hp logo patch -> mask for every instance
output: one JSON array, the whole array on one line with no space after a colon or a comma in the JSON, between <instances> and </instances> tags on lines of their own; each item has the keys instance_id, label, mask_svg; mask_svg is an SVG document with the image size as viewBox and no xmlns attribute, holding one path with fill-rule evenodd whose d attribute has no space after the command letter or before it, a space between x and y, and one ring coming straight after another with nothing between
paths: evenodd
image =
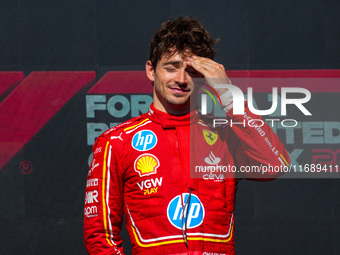
<instances>
[{"instance_id":1,"label":"hp logo patch","mask_svg":"<svg viewBox=\"0 0 340 255\"><path fill-rule=\"evenodd\" d=\"M150 130L144 130L137 132L134 136L131 143L133 148L139 151L146 151L151 149L154 148L157 143L157 137L154 132L153 132Z\"/></svg>"},{"instance_id":2,"label":"hp logo patch","mask_svg":"<svg viewBox=\"0 0 340 255\"><path fill-rule=\"evenodd\" d=\"M189 195L188 193L184 193L181 195L179 195L172 199L169 204L167 210L167 216L171 224L177 228L181 230L185 223L185 219L187 216L187 228L189 229L197 227L202 224L205 215L204 206L196 195L192 194L191 195L189 207L187 210L187 215L184 215L184 219L182 221L183 214L183 210L185 206L188 201ZM183 208L182 206L183 203Z\"/></svg>"}]
</instances>

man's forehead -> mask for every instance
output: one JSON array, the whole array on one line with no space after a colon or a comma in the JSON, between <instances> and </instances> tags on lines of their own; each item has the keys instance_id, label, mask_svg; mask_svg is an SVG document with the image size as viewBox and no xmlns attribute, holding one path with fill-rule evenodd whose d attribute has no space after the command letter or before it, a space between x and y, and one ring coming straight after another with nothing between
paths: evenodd
<instances>
[{"instance_id":1,"label":"man's forehead","mask_svg":"<svg viewBox=\"0 0 340 255\"><path fill-rule=\"evenodd\" d=\"M176 63L180 63L184 62L184 60L188 57L192 56L193 54L191 51L187 50L188 51L181 52L177 51L173 52L174 51L170 52L163 54L163 55L159 61L160 63L165 64L170 63L168 64Z\"/></svg>"}]
</instances>

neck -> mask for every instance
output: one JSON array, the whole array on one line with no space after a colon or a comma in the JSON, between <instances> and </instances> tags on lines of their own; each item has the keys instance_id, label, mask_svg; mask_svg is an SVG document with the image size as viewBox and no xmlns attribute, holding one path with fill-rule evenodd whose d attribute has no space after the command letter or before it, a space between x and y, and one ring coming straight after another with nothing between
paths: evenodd
<instances>
[{"instance_id":1,"label":"neck","mask_svg":"<svg viewBox=\"0 0 340 255\"><path fill-rule=\"evenodd\" d=\"M188 101L187 101L183 104L171 104L167 101L164 99L157 97L157 95L155 91L154 90L153 99L153 106L158 110L165 113L176 116L181 116L185 115L189 113L196 108L197 97L197 93L193 93L190 97ZM194 103L194 105L190 104Z\"/></svg>"},{"instance_id":2,"label":"neck","mask_svg":"<svg viewBox=\"0 0 340 255\"><path fill-rule=\"evenodd\" d=\"M170 115L181 116L188 114L190 111L190 104L189 106L179 105L166 105L159 103L161 102L155 102L154 100L154 106L157 110L170 114Z\"/></svg>"}]
</instances>

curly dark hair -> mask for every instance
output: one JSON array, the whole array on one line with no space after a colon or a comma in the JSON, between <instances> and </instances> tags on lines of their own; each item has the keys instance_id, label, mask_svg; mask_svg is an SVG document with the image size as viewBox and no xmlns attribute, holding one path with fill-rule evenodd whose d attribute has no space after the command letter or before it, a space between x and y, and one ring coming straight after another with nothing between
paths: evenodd
<instances>
[{"instance_id":1,"label":"curly dark hair","mask_svg":"<svg viewBox=\"0 0 340 255\"><path fill-rule=\"evenodd\" d=\"M181 16L174 20L168 20L162 24L162 26L155 34L150 43L150 59L155 69L158 62L164 54L169 54L169 56L177 52L184 54L188 51L198 56L214 59L215 53L214 44L219 40L213 40L209 34L198 20L194 18Z\"/></svg>"}]
</instances>

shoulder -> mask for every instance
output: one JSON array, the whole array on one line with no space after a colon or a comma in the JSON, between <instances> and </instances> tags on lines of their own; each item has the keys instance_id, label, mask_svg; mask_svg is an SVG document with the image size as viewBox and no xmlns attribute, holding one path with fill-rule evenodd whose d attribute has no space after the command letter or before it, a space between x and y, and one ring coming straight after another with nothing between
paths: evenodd
<instances>
[{"instance_id":1,"label":"shoulder","mask_svg":"<svg viewBox=\"0 0 340 255\"><path fill-rule=\"evenodd\" d=\"M201 129L206 141L210 144L208 140L215 141L219 136L222 141L226 141L231 134L232 136L232 131L228 122L225 118L217 117L211 114L209 114L202 116L201 114L198 123Z\"/></svg>"},{"instance_id":2,"label":"shoulder","mask_svg":"<svg viewBox=\"0 0 340 255\"><path fill-rule=\"evenodd\" d=\"M223 129L224 129L230 126L226 118L217 117L212 114L208 114L206 115L199 115L199 119L198 123L202 126L204 126L214 130Z\"/></svg>"},{"instance_id":3,"label":"shoulder","mask_svg":"<svg viewBox=\"0 0 340 255\"><path fill-rule=\"evenodd\" d=\"M100 137L106 138L106 140L111 141L122 141L127 140L134 134L136 130L138 130L142 127L146 126L151 123L151 120L149 119L147 114L143 114L139 116L131 119L115 126L109 129L103 133Z\"/></svg>"}]
</instances>

